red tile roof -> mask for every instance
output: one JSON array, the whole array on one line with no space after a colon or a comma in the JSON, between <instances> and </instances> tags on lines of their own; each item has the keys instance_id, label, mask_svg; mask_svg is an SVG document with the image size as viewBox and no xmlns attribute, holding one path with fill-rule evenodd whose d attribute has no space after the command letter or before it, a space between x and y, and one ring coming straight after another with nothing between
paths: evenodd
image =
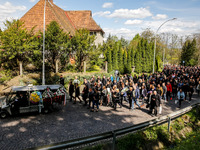
<instances>
[{"instance_id":1,"label":"red tile roof","mask_svg":"<svg viewBox=\"0 0 200 150\"><path fill-rule=\"evenodd\" d=\"M91 31L104 31L96 24L97 23L93 20L91 11L65 11L53 3L53 0L49 0L51 1L46 0L46 13L45 17L46 25L50 24L51 21L55 21L58 22L65 32L70 32L71 36L75 34L75 30L78 29L85 28ZM35 27L35 32L42 31L43 29L44 9L44 4L45 0L40 0L37 4L30 9L20 20L25 22L24 23L25 27L29 30L33 27Z\"/></svg>"},{"instance_id":2,"label":"red tile roof","mask_svg":"<svg viewBox=\"0 0 200 150\"><path fill-rule=\"evenodd\" d=\"M84 28L89 30L92 31L100 31L105 32L99 27L101 26L98 26L92 17L92 12L88 10L85 10L81 11L66 11L67 14L73 23L75 25L76 29L80 29Z\"/></svg>"}]
</instances>

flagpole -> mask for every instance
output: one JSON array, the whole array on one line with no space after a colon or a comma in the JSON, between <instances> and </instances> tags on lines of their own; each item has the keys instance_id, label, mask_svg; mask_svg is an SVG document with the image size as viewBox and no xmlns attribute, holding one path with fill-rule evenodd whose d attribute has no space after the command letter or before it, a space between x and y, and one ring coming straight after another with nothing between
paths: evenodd
<instances>
[{"instance_id":1,"label":"flagpole","mask_svg":"<svg viewBox=\"0 0 200 150\"><path fill-rule=\"evenodd\" d=\"M43 61L42 74L42 85L45 85L45 16L46 4L46 0L45 0L44 7L44 18L43 31Z\"/></svg>"}]
</instances>

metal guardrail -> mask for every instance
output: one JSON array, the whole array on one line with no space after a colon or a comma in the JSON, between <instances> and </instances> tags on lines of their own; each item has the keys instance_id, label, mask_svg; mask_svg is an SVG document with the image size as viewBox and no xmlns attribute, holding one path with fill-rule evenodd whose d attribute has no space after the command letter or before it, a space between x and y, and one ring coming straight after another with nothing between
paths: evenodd
<instances>
[{"instance_id":1,"label":"metal guardrail","mask_svg":"<svg viewBox=\"0 0 200 150\"><path fill-rule=\"evenodd\" d=\"M171 120L173 120L192 110L194 108L198 106L200 106L200 103L198 103L182 109L173 113L148 121L135 125L128 127L120 129L115 130L113 131L107 132L100 134L95 135L77 139L63 142L57 143L39 147L31 148L28 150L54 150L71 148L85 144L93 143L94 142L98 142L98 141L112 138L113 139L113 143L112 148L114 150L115 148L116 136L123 135L132 132L144 129L148 127L149 127L160 124L168 123L168 130L169 132Z\"/></svg>"}]
</instances>

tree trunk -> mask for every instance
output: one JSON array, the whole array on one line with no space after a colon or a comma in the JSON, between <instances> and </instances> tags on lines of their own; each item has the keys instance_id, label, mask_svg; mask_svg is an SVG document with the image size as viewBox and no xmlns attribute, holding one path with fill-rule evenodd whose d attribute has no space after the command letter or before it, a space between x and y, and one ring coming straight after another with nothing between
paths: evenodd
<instances>
[{"instance_id":1,"label":"tree trunk","mask_svg":"<svg viewBox=\"0 0 200 150\"><path fill-rule=\"evenodd\" d=\"M21 75L22 77L23 73L22 61L19 62L20 72L20 77Z\"/></svg>"},{"instance_id":2,"label":"tree trunk","mask_svg":"<svg viewBox=\"0 0 200 150\"><path fill-rule=\"evenodd\" d=\"M58 62L59 64L59 60L57 58L55 65L55 72L58 73L59 67Z\"/></svg>"},{"instance_id":3,"label":"tree trunk","mask_svg":"<svg viewBox=\"0 0 200 150\"><path fill-rule=\"evenodd\" d=\"M86 73L86 62L84 60L84 73Z\"/></svg>"},{"instance_id":4,"label":"tree trunk","mask_svg":"<svg viewBox=\"0 0 200 150\"><path fill-rule=\"evenodd\" d=\"M106 60L105 65L105 72L108 73L108 62Z\"/></svg>"}]
</instances>

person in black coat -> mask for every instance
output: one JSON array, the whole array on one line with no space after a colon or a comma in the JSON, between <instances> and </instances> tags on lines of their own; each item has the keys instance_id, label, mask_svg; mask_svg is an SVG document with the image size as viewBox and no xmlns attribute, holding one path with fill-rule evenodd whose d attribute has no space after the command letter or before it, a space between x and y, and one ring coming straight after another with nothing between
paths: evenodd
<instances>
[{"instance_id":1,"label":"person in black coat","mask_svg":"<svg viewBox=\"0 0 200 150\"><path fill-rule=\"evenodd\" d=\"M72 98L76 98L73 96L74 90L74 84L73 86L72 81L70 81L69 84L69 91L70 101L72 101Z\"/></svg>"},{"instance_id":2,"label":"person in black coat","mask_svg":"<svg viewBox=\"0 0 200 150\"><path fill-rule=\"evenodd\" d=\"M79 88L78 83L75 83L75 100L74 104L76 104L76 99L77 97L80 101L81 104L82 101L79 96L80 96L80 86Z\"/></svg>"},{"instance_id":3,"label":"person in black coat","mask_svg":"<svg viewBox=\"0 0 200 150\"><path fill-rule=\"evenodd\" d=\"M99 109L99 93L97 89L94 90L93 99L93 107L91 111L94 112L94 108L95 104L97 109L96 110L97 113Z\"/></svg>"},{"instance_id":4,"label":"person in black coat","mask_svg":"<svg viewBox=\"0 0 200 150\"><path fill-rule=\"evenodd\" d=\"M121 109L122 106L120 102L120 94L119 89L116 89L116 91L113 96L114 109L116 110L117 104L121 105L120 106Z\"/></svg>"},{"instance_id":5,"label":"person in black coat","mask_svg":"<svg viewBox=\"0 0 200 150\"><path fill-rule=\"evenodd\" d=\"M105 86L107 82L107 80L105 76L105 74L102 79L102 85Z\"/></svg>"},{"instance_id":6,"label":"person in black coat","mask_svg":"<svg viewBox=\"0 0 200 150\"><path fill-rule=\"evenodd\" d=\"M150 113L152 114L153 109L154 111L154 115L157 116L157 108L160 104L160 98L158 94L157 95L157 91L153 91L153 95L151 96L150 109Z\"/></svg>"},{"instance_id":7,"label":"person in black coat","mask_svg":"<svg viewBox=\"0 0 200 150\"><path fill-rule=\"evenodd\" d=\"M191 84L188 91L189 93L189 101L191 101L192 96L194 92L193 86Z\"/></svg>"},{"instance_id":8,"label":"person in black coat","mask_svg":"<svg viewBox=\"0 0 200 150\"><path fill-rule=\"evenodd\" d=\"M82 92L82 98L85 103L84 106L87 106L87 101L89 90L87 84L85 84L85 85Z\"/></svg>"},{"instance_id":9,"label":"person in black coat","mask_svg":"<svg viewBox=\"0 0 200 150\"><path fill-rule=\"evenodd\" d=\"M64 86L64 79L62 75L60 77L60 84Z\"/></svg>"},{"instance_id":10,"label":"person in black coat","mask_svg":"<svg viewBox=\"0 0 200 150\"><path fill-rule=\"evenodd\" d=\"M131 109L132 105L133 95L133 88L131 87L130 86L128 92L127 90L127 95L129 102L129 107L130 105L129 109Z\"/></svg>"},{"instance_id":11,"label":"person in black coat","mask_svg":"<svg viewBox=\"0 0 200 150\"><path fill-rule=\"evenodd\" d=\"M89 88L89 97L88 95L89 99L89 102L88 109L92 108L91 107L91 103L93 102L94 98L94 92L92 88Z\"/></svg>"},{"instance_id":12,"label":"person in black coat","mask_svg":"<svg viewBox=\"0 0 200 150\"><path fill-rule=\"evenodd\" d=\"M184 84L182 88L183 91L185 95L185 101L187 99L187 95L189 87L188 83L187 82L185 83Z\"/></svg>"}]
</instances>

